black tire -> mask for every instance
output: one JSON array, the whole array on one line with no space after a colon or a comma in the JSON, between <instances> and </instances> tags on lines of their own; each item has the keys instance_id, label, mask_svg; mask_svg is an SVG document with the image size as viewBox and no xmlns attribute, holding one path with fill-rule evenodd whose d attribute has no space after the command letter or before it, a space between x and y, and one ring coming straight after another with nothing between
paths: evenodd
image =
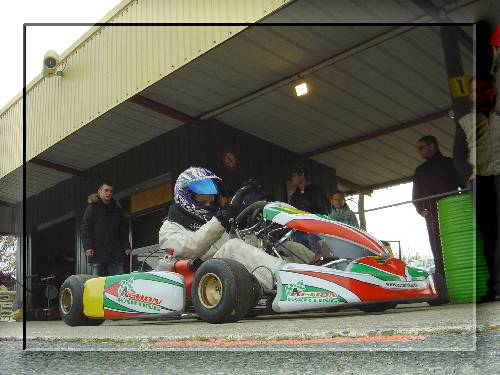
<instances>
[{"instance_id":1,"label":"black tire","mask_svg":"<svg viewBox=\"0 0 500 375\"><path fill-rule=\"evenodd\" d=\"M229 259L209 259L203 263L197 271L194 278L192 290L192 301L195 311L201 319L210 323L219 323L236 322L245 316L249 311L256 298L252 277L245 267L239 262Z\"/></svg>"},{"instance_id":2,"label":"black tire","mask_svg":"<svg viewBox=\"0 0 500 375\"><path fill-rule=\"evenodd\" d=\"M258 304L262 297L262 288L256 277L252 274L250 274L250 276L252 284L251 297L251 302L250 309L254 307Z\"/></svg>"},{"instance_id":3,"label":"black tire","mask_svg":"<svg viewBox=\"0 0 500 375\"><path fill-rule=\"evenodd\" d=\"M438 297L427 302L431 306L437 306L441 305L446 304L449 302L449 298L445 278L439 273L435 273L431 276L433 277L435 286L438 293Z\"/></svg>"},{"instance_id":4,"label":"black tire","mask_svg":"<svg viewBox=\"0 0 500 375\"><path fill-rule=\"evenodd\" d=\"M259 315L259 311L253 308L258 304L262 297L262 289L260 285L260 284L255 276L251 274L252 288L251 298L252 302L248 311L245 317L250 318L255 317Z\"/></svg>"},{"instance_id":5,"label":"black tire","mask_svg":"<svg viewBox=\"0 0 500 375\"><path fill-rule=\"evenodd\" d=\"M104 321L104 319L92 319L85 316L83 310L83 291L85 282L90 279L96 277L89 275L72 275L65 280L61 287L59 295L59 308L61 317L64 322L70 326L96 326L101 325Z\"/></svg>"},{"instance_id":6,"label":"black tire","mask_svg":"<svg viewBox=\"0 0 500 375\"><path fill-rule=\"evenodd\" d=\"M389 309L395 308L397 305L397 303L387 302L385 303L370 303L362 305L361 304L358 308L364 312L369 313L379 312L383 312Z\"/></svg>"}]
</instances>

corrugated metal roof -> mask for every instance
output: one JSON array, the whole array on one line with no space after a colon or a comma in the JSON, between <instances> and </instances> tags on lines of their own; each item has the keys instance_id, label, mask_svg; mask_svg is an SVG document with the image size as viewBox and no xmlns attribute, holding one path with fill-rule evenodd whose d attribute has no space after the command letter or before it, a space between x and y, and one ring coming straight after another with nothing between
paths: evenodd
<instances>
[{"instance_id":1,"label":"corrugated metal roof","mask_svg":"<svg viewBox=\"0 0 500 375\"><path fill-rule=\"evenodd\" d=\"M124 1L115 8L116 15L107 15L108 23L91 28L70 50L66 50L57 66L58 72L64 74L51 77L38 76L28 85L26 93L27 122L26 126L28 131L26 157L30 160L108 111L141 91L247 27L243 22L251 24L260 20L286 4L290 0L258 0L250 2L243 0L228 1L224 0L203 1L195 0L136 0ZM19 158L7 155L0 166L0 178L21 165ZM16 134L22 123L9 121L3 124L5 132ZM17 101L12 101L0 111L0 116L12 110ZM5 145L0 142L0 154L4 154ZM221 24L230 20L241 24ZM197 21L198 25L186 25Z\"/></svg>"},{"instance_id":2,"label":"corrugated metal roof","mask_svg":"<svg viewBox=\"0 0 500 375\"><path fill-rule=\"evenodd\" d=\"M90 123L79 131L74 133L40 155L42 159L55 163L81 170L87 169L105 160L109 159L150 140L181 125L181 122L159 114L153 111L129 102L124 103Z\"/></svg>"},{"instance_id":3,"label":"corrugated metal roof","mask_svg":"<svg viewBox=\"0 0 500 375\"><path fill-rule=\"evenodd\" d=\"M72 176L72 175L54 170L50 168L46 168L38 165L31 164L27 164L25 173L26 179L26 197L29 197L47 189ZM6 175L2 180L3 184L0 184L0 200L9 203L17 203L23 199L23 171L21 167Z\"/></svg>"},{"instance_id":4,"label":"corrugated metal roof","mask_svg":"<svg viewBox=\"0 0 500 375\"><path fill-rule=\"evenodd\" d=\"M413 28L394 25L355 26L350 25L294 26L256 26L247 29L145 89L141 95L192 116L205 117L217 112L216 118L230 125L298 153L305 153L324 146L351 139L445 110L451 107L441 43L438 27L420 25ZM180 122L125 101L45 151L40 157L49 161L78 169L85 169L149 140L178 126ZM443 150L450 151L451 135L447 119L432 122L316 156L315 159L337 169L338 175L361 185L375 185L409 175L419 161L414 149L414 141L424 133L442 134ZM324 16L329 22L380 19L395 16L400 23L416 20L431 21L411 2L393 0L385 2L383 8L360 0L326 2L314 0L295 2L267 18L263 22L306 20ZM305 78L313 87L312 95L299 99L294 96L291 83L273 84L311 68ZM472 73L472 54L461 46L465 72ZM465 2L443 1L439 5L458 13ZM463 29L472 37L472 28L464 25ZM390 146L390 151L380 152ZM322 63L321 68L313 68Z\"/></svg>"},{"instance_id":5,"label":"corrugated metal roof","mask_svg":"<svg viewBox=\"0 0 500 375\"><path fill-rule=\"evenodd\" d=\"M302 98L296 98L291 84L282 86L220 114L216 118L239 129L298 153L305 153L327 145L347 140L449 109L451 103L439 29L435 26L426 25L414 28L377 46L365 50L309 75L303 78L312 85L312 94ZM364 41L387 31L391 28L323 26L281 27L255 27L244 32L237 41L230 41L144 92L146 96L185 111L191 115L201 115L223 103L228 103L266 85L303 70L316 63L341 52L342 48L335 40L354 42L352 35L363 35ZM375 185L411 175L419 160L414 148L416 140L425 133L435 134L441 140L444 152L451 153L453 121L444 119L435 121L316 157L317 160L337 169L338 175L360 185ZM472 55L462 47L462 57L465 71L472 75ZM296 58L290 58L283 52L291 50ZM387 153L388 144L393 148ZM292 36L284 40L283 35ZM321 50L319 57L314 53ZM351 160L355 168L350 167Z\"/></svg>"},{"instance_id":6,"label":"corrugated metal roof","mask_svg":"<svg viewBox=\"0 0 500 375\"><path fill-rule=\"evenodd\" d=\"M292 4L280 12L265 20L265 22L306 22L349 23L362 23L375 22L382 23L405 22L410 22L422 16L423 12L410 1L404 0L384 0L383 3L376 1L354 0L332 0L328 1L320 0L310 0L306 1L298 1Z\"/></svg>"},{"instance_id":7,"label":"corrugated metal roof","mask_svg":"<svg viewBox=\"0 0 500 375\"><path fill-rule=\"evenodd\" d=\"M327 145L351 139L448 109L451 105L440 36L438 27L426 25L413 28L374 47L366 49L304 77L312 87L312 94L302 98L295 97L292 84L283 86L220 114L216 118L232 126L297 153L305 153ZM199 116L251 93L258 89L308 68L355 45L388 32L395 28L388 26L288 26L261 27L251 28L142 92L147 97L193 116ZM56 151L47 150L41 157L50 161L65 160L63 164L84 169L127 150L179 125L176 121L126 102L57 145ZM414 148L415 140L425 133L436 134L443 144L443 152L451 152L449 146L453 132L440 129L454 123L446 119L349 146L314 158L338 170L338 175L360 185L375 185L411 175L419 160ZM472 55L463 49L462 54L465 70L472 73ZM90 158L86 152L91 145L97 151ZM158 126L164 120L166 126Z\"/></svg>"}]
</instances>

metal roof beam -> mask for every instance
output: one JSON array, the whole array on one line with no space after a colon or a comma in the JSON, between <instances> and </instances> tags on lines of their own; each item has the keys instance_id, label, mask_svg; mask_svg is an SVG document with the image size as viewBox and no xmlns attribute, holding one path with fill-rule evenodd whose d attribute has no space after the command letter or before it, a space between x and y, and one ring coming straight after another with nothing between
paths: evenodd
<instances>
[{"instance_id":1,"label":"metal roof beam","mask_svg":"<svg viewBox=\"0 0 500 375\"><path fill-rule=\"evenodd\" d=\"M404 177L392 180L377 184L374 184L367 187L368 189L375 190L383 188L386 188L410 182L413 180L413 176L407 176L405 177Z\"/></svg>"},{"instance_id":2,"label":"metal roof beam","mask_svg":"<svg viewBox=\"0 0 500 375\"><path fill-rule=\"evenodd\" d=\"M18 206L14 203L6 202L7 201L0 200L0 206L2 206L11 208L15 208Z\"/></svg>"},{"instance_id":3,"label":"metal roof beam","mask_svg":"<svg viewBox=\"0 0 500 375\"><path fill-rule=\"evenodd\" d=\"M369 195L371 194L373 190L368 187L359 185L351 181L341 177L337 176L336 179L337 179L337 183L342 185L348 188L350 192L355 192L364 194Z\"/></svg>"},{"instance_id":4,"label":"metal roof beam","mask_svg":"<svg viewBox=\"0 0 500 375\"><path fill-rule=\"evenodd\" d=\"M447 117L449 110L443 110L420 118L386 128L378 130L368 134L350 139L325 146L315 150L310 151L301 155L303 157L309 158L315 156L364 141L369 140L385 135L428 122L442 118Z\"/></svg>"},{"instance_id":5,"label":"metal roof beam","mask_svg":"<svg viewBox=\"0 0 500 375\"><path fill-rule=\"evenodd\" d=\"M342 52L324 60L317 64L304 70L294 74L286 78L272 83L253 92L202 115L198 117L202 120L212 118L243 104L258 98L266 94L303 78L315 72L330 66L369 49L377 46L384 42L397 37L417 27L417 25L413 26L400 26L371 39L358 44Z\"/></svg>"},{"instance_id":6,"label":"metal roof beam","mask_svg":"<svg viewBox=\"0 0 500 375\"><path fill-rule=\"evenodd\" d=\"M418 7L426 14L430 16L435 22L449 22L453 23L453 21L449 18L445 9L441 8L434 4L433 0L412 0L413 3ZM457 27L458 31L458 38L460 43L471 52L473 51L473 40L461 27Z\"/></svg>"},{"instance_id":7,"label":"metal roof beam","mask_svg":"<svg viewBox=\"0 0 500 375\"><path fill-rule=\"evenodd\" d=\"M59 164L48 161L44 159L38 158L34 158L28 161L30 162L30 163L42 166L46 168L55 170L64 173L77 176L84 176L88 175L84 171L69 167Z\"/></svg>"},{"instance_id":8,"label":"metal roof beam","mask_svg":"<svg viewBox=\"0 0 500 375\"><path fill-rule=\"evenodd\" d=\"M198 127L204 124L198 119L175 109L138 94L128 99L128 101L135 104L149 109L153 111L164 115L171 118L179 121L187 125L194 126Z\"/></svg>"}]
</instances>

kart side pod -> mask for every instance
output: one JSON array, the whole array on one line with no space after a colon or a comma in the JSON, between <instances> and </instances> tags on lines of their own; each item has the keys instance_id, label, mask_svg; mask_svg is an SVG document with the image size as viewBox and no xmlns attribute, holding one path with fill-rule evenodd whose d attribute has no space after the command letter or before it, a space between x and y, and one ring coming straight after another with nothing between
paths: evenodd
<instances>
[{"instance_id":1,"label":"kart side pod","mask_svg":"<svg viewBox=\"0 0 500 375\"><path fill-rule=\"evenodd\" d=\"M86 282L83 295L84 313L87 317L105 318L145 317L149 315L162 316L176 315L183 312L185 300L184 291L184 277L178 273L157 271L159 272L135 272L128 274L91 279Z\"/></svg>"},{"instance_id":2,"label":"kart side pod","mask_svg":"<svg viewBox=\"0 0 500 375\"><path fill-rule=\"evenodd\" d=\"M185 295L184 276L173 272L155 271L153 272L134 272L127 274L104 277L93 277L89 275L71 275L62 285L60 295L60 303L61 317L70 326L84 325L94 325L106 318L118 318L153 317L179 315L185 310Z\"/></svg>"}]
</instances>

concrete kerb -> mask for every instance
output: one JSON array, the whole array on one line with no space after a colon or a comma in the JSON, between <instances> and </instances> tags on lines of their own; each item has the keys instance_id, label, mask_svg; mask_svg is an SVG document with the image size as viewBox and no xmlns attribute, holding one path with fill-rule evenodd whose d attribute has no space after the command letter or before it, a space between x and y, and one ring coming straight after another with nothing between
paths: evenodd
<instances>
[{"instance_id":1,"label":"concrete kerb","mask_svg":"<svg viewBox=\"0 0 500 375\"><path fill-rule=\"evenodd\" d=\"M96 327L68 327L62 321L46 322L27 322L27 342L57 342L145 344L162 341L194 341L223 340L234 341L257 340L267 341L276 340L301 340L344 337L366 337L408 335L419 336L436 336L454 334L473 336L475 332L500 330L500 302L477 305L476 313L473 305L450 305L431 308L424 304L402 306L384 313L367 314L352 310L333 313L317 313L264 316L235 323L214 325L203 322L191 316L184 319L170 320L138 320L106 321L103 325ZM22 322L0 322L0 341L22 339ZM477 315L477 320L475 325L473 320Z\"/></svg>"}]
</instances>

